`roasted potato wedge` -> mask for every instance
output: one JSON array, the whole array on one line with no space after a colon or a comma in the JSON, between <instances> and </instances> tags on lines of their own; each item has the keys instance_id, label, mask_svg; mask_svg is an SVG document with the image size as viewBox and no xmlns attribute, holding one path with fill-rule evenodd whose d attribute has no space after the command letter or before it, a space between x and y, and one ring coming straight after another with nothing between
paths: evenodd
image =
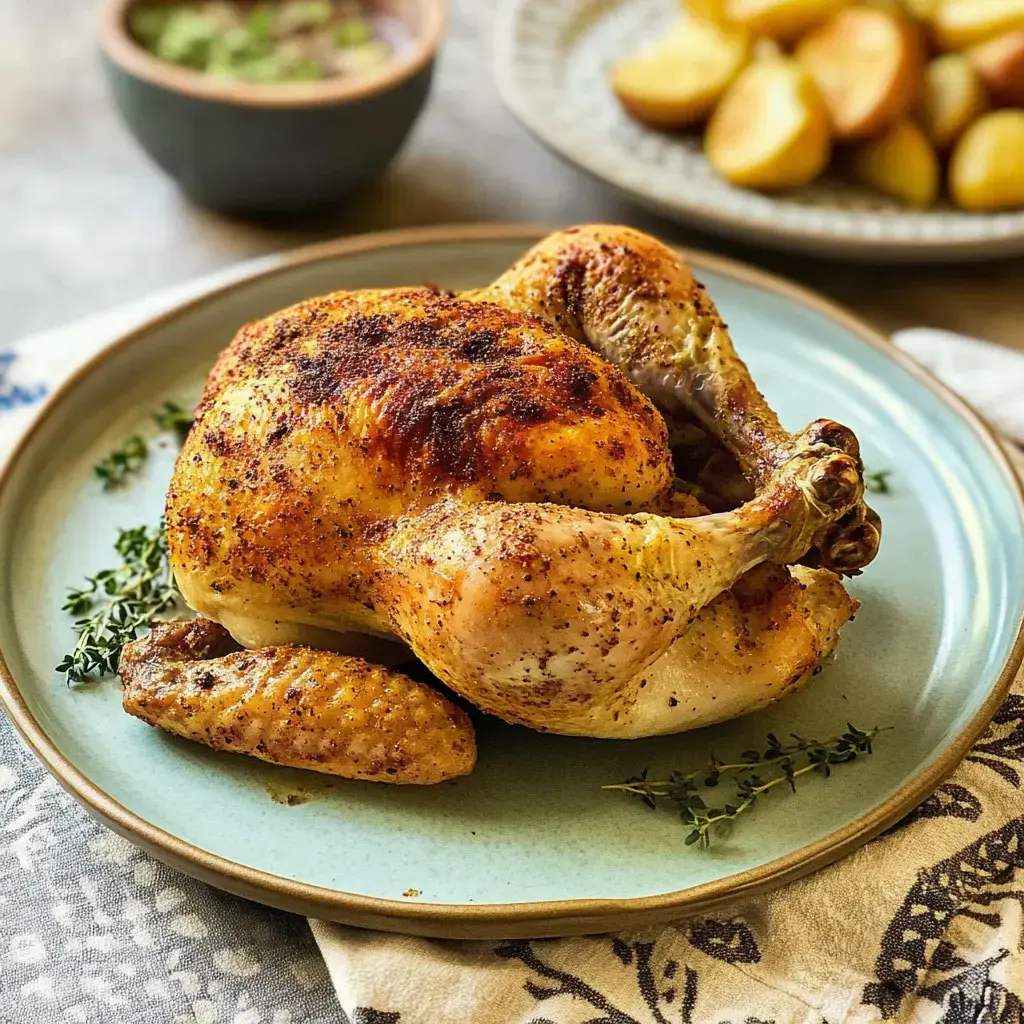
<instances>
[{"instance_id":1,"label":"roasted potato wedge","mask_svg":"<svg viewBox=\"0 0 1024 1024\"><path fill-rule=\"evenodd\" d=\"M946 50L961 50L1014 31L1024 30L1024 0L941 0L930 20L933 35L939 47Z\"/></svg>"},{"instance_id":2,"label":"roasted potato wedge","mask_svg":"<svg viewBox=\"0 0 1024 1024\"><path fill-rule=\"evenodd\" d=\"M961 137L952 154L949 175L950 190L956 203L965 209L975 211L991 211L1024 206L1024 110L1006 109L986 113L967 129Z\"/></svg>"},{"instance_id":3,"label":"roasted potato wedge","mask_svg":"<svg viewBox=\"0 0 1024 1024\"><path fill-rule=\"evenodd\" d=\"M1024 107L1024 30L1006 34L967 50L966 56L995 100L1004 105Z\"/></svg>"},{"instance_id":4,"label":"roasted potato wedge","mask_svg":"<svg viewBox=\"0 0 1024 1024\"><path fill-rule=\"evenodd\" d=\"M752 51L752 60L761 60L776 59L786 56L785 52L781 46L776 41L766 37L759 37L754 40Z\"/></svg>"},{"instance_id":5,"label":"roasted potato wedge","mask_svg":"<svg viewBox=\"0 0 1024 1024\"><path fill-rule=\"evenodd\" d=\"M941 150L948 149L966 127L987 109L990 100L981 77L967 57L961 54L945 54L930 61L925 70L924 85L916 112L918 120L932 144Z\"/></svg>"},{"instance_id":6,"label":"roasted potato wedge","mask_svg":"<svg viewBox=\"0 0 1024 1024\"><path fill-rule=\"evenodd\" d=\"M848 166L851 176L861 183L900 200L908 205L923 208L933 205L938 195L940 184L940 164L936 153L922 129L908 119L900 119L877 137L861 143L850 153Z\"/></svg>"},{"instance_id":7,"label":"roasted potato wedge","mask_svg":"<svg viewBox=\"0 0 1024 1024\"><path fill-rule=\"evenodd\" d=\"M842 7L844 0L725 0L725 14L733 22L744 26L756 35L768 37L785 44L792 43L806 32L821 23Z\"/></svg>"},{"instance_id":8,"label":"roasted potato wedge","mask_svg":"<svg viewBox=\"0 0 1024 1024\"><path fill-rule=\"evenodd\" d=\"M883 11L889 14L902 17L906 12L899 0L860 0L860 5Z\"/></svg>"},{"instance_id":9,"label":"roasted potato wedge","mask_svg":"<svg viewBox=\"0 0 1024 1024\"><path fill-rule=\"evenodd\" d=\"M685 15L675 28L652 49L622 61L613 68L611 76L612 88L625 109L638 120L655 128L676 129L702 122L749 59L751 47L750 35L743 29L722 25Z\"/></svg>"},{"instance_id":10,"label":"roasted potato wedge","mask_svg":"<svg viewBox=\"0 0 1024 1024\"><path fill-rule=\"evenodd\" d=\"M814 78L827 107L834 136L843 141L862 139L877 133L900 117L915 102L923 76L923 52L916 30L903 19L876 8L853 6L842 10L802 39L795 51L796 58Z\"/></svg>"},{"instance_id":11,"label":"roasted potato wedge","mask_svg":"<svg viewBox=\"0 0 1024 1024\"><path fill-rule=\"evenodd\" d=\"M818 176L828 161L830 150L830 136L826 111L812 79L800 65L788 58L774 58L756 62L748 66L726 92L710 119L704 141L705 152L711 165L729 181L739 186L768 190L778 190L806 184Z\"/></svg>"}]
</instances>

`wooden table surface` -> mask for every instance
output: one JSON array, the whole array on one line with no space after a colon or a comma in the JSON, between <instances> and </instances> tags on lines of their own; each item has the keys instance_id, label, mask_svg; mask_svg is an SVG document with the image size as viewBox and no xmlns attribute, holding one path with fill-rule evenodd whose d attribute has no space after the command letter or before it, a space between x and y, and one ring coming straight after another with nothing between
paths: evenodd
<instances>
[{"instance_id":1,"label":"wooden table surface","mask_svg":"<svg viewBox=\"0 0 1024 1024\"><path fill-rule=\"evenodd\" d=\"M975 334L1024 349L1024 259L961 266L901 267L841 264L753 249L700 233L645 213L559 162L521 129L501 104L490 75L490 32L495 0L452 0L451 24L430 103L409 144L383 178L333 214L273 228L228 220L193 207L138 149L109 102L99 70L94 31L97 0L0 0L4 28L0 35L0 310L0 342L138 297L148 291L246 257L348 233L408 225L480 220L531 221L556 225L587 220L619 221L640 226L673 240L755 262L823 291L887 330L913 325L932 325Z\"/></svg>"}]
</instances>

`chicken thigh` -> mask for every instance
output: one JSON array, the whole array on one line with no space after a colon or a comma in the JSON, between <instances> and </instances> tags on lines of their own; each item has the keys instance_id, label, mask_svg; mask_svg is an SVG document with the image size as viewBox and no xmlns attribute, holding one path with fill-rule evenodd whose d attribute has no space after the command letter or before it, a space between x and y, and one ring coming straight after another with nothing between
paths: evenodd
<instances>
[{"instance_id":1,"label":"chicken thigh","mask_svg":"<svg viewBox=\"0 0 1024 1024\"><path fill-rule=\"evenodd\" d=\"M541 731L627 738L688 729L752 710L803 684L833 648L840 628L857 609L834 572L855 573L872 558L880 536L877 516L865 506L857 441L848 429L825 419L792 436L784 431L751 380L712 304L673 251L631 229L593 226L554 234L488 289L458 295L422 288L340 292L304 302L242 329L214 367L168 491L167 526L172 568L186 601L248 648L305 644L338 661L334 678L357 656L388 666L414 652L438 678L481 709ZM677 488L666 416L673 431L683 422L704 431L742 476L747 502L713 513ZM220 681L244 671L208 653L166 661L161 686L185 685L194 662L215 667Z\"/></svg>"}]
</instances>

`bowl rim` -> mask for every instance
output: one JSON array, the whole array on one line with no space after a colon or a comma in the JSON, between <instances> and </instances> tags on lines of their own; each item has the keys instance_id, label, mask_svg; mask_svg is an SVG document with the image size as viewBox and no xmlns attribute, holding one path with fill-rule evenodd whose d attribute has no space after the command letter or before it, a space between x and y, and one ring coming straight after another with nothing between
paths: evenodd
<instances>
[{"instance_id":1,"label":"bowl rim","mask_svg":"<svg viewBox=\"0 0 1024 1024\"><path fill-rule=\"evenodd\" d=\"M0 704L24 740L56 780L97 819L165 863L222 890L290 912L364 928L437 938L490 939L558 937L643 927L730 906L803 877L846 856L904 817L953 773L993 717L1024 662L1024 620L1000 672L975 714L939 754L875 807L831 833L764 864L680 890L632 898L599 897L490 904L415 903L328 888L242 864L196 846L155 825L111 797L62 753L30 709L0 650ZM310 264L403 246L515 240L528 247L556 228L541 225L486 222L394 229L319 242L280 254L280 262L256 265L237 280L214 286L120 333L87 360L43 401L29 426L0 466L0 496L8 492L30 443L78 385L117 352L144 342L151 330L184 317L215 299ZM819 313L884 355L959 415L1005 476L1024 509L1024 462L1014 462L994 431L973 407L931 373L892 345L884 335L858 314L813 290L751 264L668 241L698 273L709 271L793 301L797 306Z\"/></svg>"},{"instance_id":2,"label":"bowl rim","mask_svg":"<svg viewBox=\"0 0 1024 1024\"><path fill-rule=\"evenodd\" d=\"M413 35L413 45L402 59L390 60L376 73L311 82L257 83L221 79L162 60L144 49L128 32L126 17L129 10L144 0L106 0L100 12L99 39L103 53L120 70L157 87L195 99L238 106L275 109L310 108L356 101L384 92L412 78L433 60L442 40L448 17L447 0L418 0L423 11L424 23Z\"/></svg>"}]
</instances>

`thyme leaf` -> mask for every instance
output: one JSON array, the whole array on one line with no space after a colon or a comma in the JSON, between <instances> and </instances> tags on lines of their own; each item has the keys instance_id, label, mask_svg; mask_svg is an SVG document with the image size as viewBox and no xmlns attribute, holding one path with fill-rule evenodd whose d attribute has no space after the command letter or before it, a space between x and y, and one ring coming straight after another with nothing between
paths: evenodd
<instances>
[{"instance_id":1,"label":"thyme leaf","mask_svg":"<svg viewBox=\"0 0 1024 1024\"><path fill-rule=\"evenodd\" d=\"M95 475L102 480L104 490L112 490L124 483L128 477L138 471L148 456L148 444L140 434L133 434L122 442L121 446L109 454L93 467Z\"/></svg>"},{"instance_id":2,"label":"thyme leaf","mask_svg":"<svg viewBox=\"0 0 1024 1024\"><path fill-rule=\"evenodd\" d=\"M621 783L602 786L604 790L623 792L638 798L651 809L656 809L659 801L666 801L675 807L684 826L689 830L684 841L686 845L710 846L712 830L724 823L734 820L754 805L758 798L776 787L787 786L795 793L797 779L812 772L829 777L834 767L871 753L873 739L882 730L878 727L864 731L847 722L847 731L823 742L791 734L792 742L783 743L772 733L768 734L765 749L744 751L738 761L723 762L712 754L706 766L691 772L672 771L665 779L651 781L646 768L633 777ZM718 787L725 777L732 782L732 797L720 806L708 806L700 792Z\"/></svg>"},{"instance_id":3,"label":"thyme leaf","mask_svg":"<svg viewBox=\"0 0 1024 1024\"><path fill-rule=\"evenodd\" d=\"M103 570L88 578L82 587L69 589L63 609L78 618L75 623L78 639L74 649L56 666L56 670L64 674L68 684L84 682L116 673L122 648L150 626L157 615L179 609L179 593L168 563L166 531L162 520L157 528L142 526L120 530L114 547L121 560L116 567Z\"/></svg>"},{"instance_id":4,"label":"thyme leaf","mask_svg":"<svg viewBox=\"0 0 1024 1024\"><path fill-rule=\"evenodd\" d=\"M118 488L142 467L149 455L149 444L141 434L136 433L125 439L120 446L102 459L93 469L95 475L103 481L103 489L109 491ZM176 434L180 444L192 425L192 416L174 402L166 401L152 417L160 431Z\"/></svg>"},{"instance_id":5,"label":"thyme leaf","mask_svg":"<svg viewBox=\"0 0 1024 1024\"><path fill-rule=\"evenodd\" d=\"M165 432L177 434L182 442L193 424L193 416L175 402L165 401L160 409L153 414L153 418L158 427Z\"/></svg>"},{"instance_id":6,"label":"thyme leaf","mask_svg":"<svg viewBox=\"0 0 1024 1024\"><path fill-rule=\"evenodd\" d=\"M889 479L893 472L893 470L883 470L864 474L864 482L865 490L870 493L887 494L891 492L892 488Z\"/></svg>"}]
</instances>

